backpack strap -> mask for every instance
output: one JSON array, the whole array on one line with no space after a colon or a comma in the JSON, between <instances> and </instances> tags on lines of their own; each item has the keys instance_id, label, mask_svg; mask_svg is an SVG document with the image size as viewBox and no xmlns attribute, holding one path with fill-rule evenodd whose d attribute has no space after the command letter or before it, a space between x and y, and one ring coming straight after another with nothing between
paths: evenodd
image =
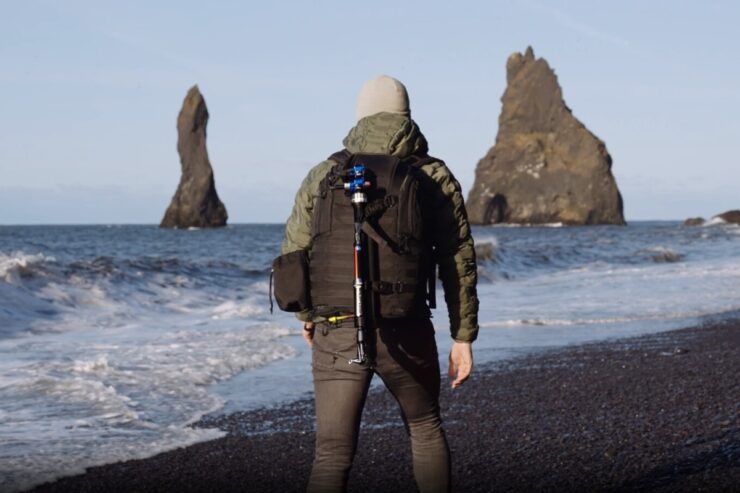
<instances>
[{"instance_id":1,"label":"backpack strap","mask_svg":"<svg viewBox=\"0 0 740 493\"><path fill-rule=\"evenodd\" d=\"M408 157L407 159L408 164L417 169L427 164L432 164L430 163L437 162L444 163L441 159L431 156L427 154L422 155L418 154L415 154Z\"/></svg>"},{"instance_id":2,"label":"backpack strap","mask_svg":"<svg viewBox=\"0 0 740 493\"><path fill-rule=\"evenodd\" d=\"M371 221L363 221L361 229L369 237L379 244L383 244L397 254L401 254L405 253L407 246L399 244L390 239L385 232L380 229Z\"/></svg>"},{"instance_id":3,"label":"backpack strap","mask_svg":"<svg viewBox=\"0 0 740 493\"><path fill-rule=\"evenodd\" d=\"M373 281L370 283L372 290L382 295L408 293L414 293L417 289L417 283L412 283L396 282L394 283L382 281Z\"/></svg>"},{"instance_id":4,"label":"backpack strap","mask_svg":"<svg viewBox=\"0 0 740 493\"><path fill-rule=\"evenodd\" d=\"M347 149L343 149L339 151L332 154L332 155L327 159L333 161L341 167L346 167L349 163L353 156Z\"/></svg>"},{"instance_id":5,"label":"backpack strap","mask_svg":"<svg viewBox=\"0 0 740 493\"><path fill-rule=\"evenodd\" d=\"M437 268L437 264L432 254L429 263L429 274L426 281L427 287L427 299L429 308L434 309L436 308L436 290ZM438 162L444 164L444 161L438 158L425 154L414 154L408 158L408 164L415 169L419 169L423 166L434 162Z\"/></svg>"},{"instance_id":6,"label":"backpack strap","mask_svg":"<svg viewBox=\"0 0 740 493\"><path fill-rule=\"evenodd\" d=\"M435 162L445 163L441 159L425 154L413 154L404 159L409 165L410 165L416 168ZM347 167L353 156L353 154L345 148L330 155L328 159L343 167Z\"/></svg>"}]
</instances>

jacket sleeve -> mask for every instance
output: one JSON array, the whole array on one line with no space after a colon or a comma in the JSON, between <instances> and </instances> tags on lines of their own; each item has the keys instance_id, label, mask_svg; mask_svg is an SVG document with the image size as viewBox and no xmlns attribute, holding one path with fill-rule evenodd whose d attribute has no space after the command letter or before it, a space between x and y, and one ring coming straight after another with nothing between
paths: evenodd
<instances>
[{"instance_id":1,"label":"jacket sleeve","mask_svg":"<svg viewBox=\"0 0 740 493\"><path fill-rule=\"evenodd\" d=\"M436 162L420 168L432 179L430 192L432 213L430 222L435 250L435 256L439 270L439 276L443 285L445 299L449 314L451 337L459 342L472 342L477 338L478 330L477 264L473 238L468 220L460 185L448 168L442 162Z\"/></svg>"},{"instance_id":2,"label":"jacket sleeve","mask_svg":"<svg viewBox=\"0 0 740 493\"><path fill-rule=\"evenodd\" d=\"M311 246L312 215L315 200L319 192L319 184L334 163L330 161L324 161L312 169L304 179L295 197L294 206L286 224L284 236L281 247L281 255L298 250L308 250ZM310 312L305 311L296 313L298 320L310 321Z\"/></svg>"},{"instance_id":3,"label":"jacket sleeve","mask_svg":"<svg viewBox=\"0 0 740 493\"><path fill-rule=\"evenodd\" d=\"M304 179L295 197L294 206L286 224L284 236L281 247L281 253L284 254L303 249L307 251L311 246L312 214L315 200L319 192L319 184L334 163L330 161L325 161L312 168Z\"/></svg>"}]
</instances>

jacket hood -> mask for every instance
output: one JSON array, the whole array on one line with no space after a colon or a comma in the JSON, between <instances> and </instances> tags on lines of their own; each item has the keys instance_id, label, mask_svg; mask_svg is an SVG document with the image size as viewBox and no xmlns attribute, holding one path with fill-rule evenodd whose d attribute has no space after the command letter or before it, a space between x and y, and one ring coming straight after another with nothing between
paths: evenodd
<instances>
[{"instance_id":1,"label":"jacket hood","mask_svg":"<svg viewBox=\"0 0 740 493\"><path fill-rule=\"evenodd\" d=\"M428 150L428 144L416 123L407 116L382 112L361 119L350 131L343 141L344 146L352 153L365 153L388 154L404 158L414 154L426 154Z\"/></svg>"}]
</instances>

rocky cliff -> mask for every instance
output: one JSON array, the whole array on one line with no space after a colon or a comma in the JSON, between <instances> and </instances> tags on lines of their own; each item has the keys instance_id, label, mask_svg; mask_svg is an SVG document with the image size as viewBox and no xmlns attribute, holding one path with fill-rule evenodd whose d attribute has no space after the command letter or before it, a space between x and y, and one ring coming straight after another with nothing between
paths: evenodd
<instances>
[{"instance_id":1,"label":"rocky cliff","mask_svg":"<svg viewBox=\"0 0 740 493\"><path fill-rule=\"evenodd\" d=\"M188 91L177 120L178 140L177 150L180 156L182 175L177 189L159 227L180 228L199 227L203 228L225 226L227 221L227 212L216 191L213 172L206 148L206 128L209 116L205 101L196 84Z\"/></svg>"},{"instance_id":2,"label":"rocky cliff","mask_svg":"<svg viewBox=\"0 0 740 493\"><path fill-rule=\"evenodd\" d=\"M468 196L467 207L471 222L477 224L506 223L536 224L561 222L565 224L624 224L622 199L611 171L612 160L604 143L575 118L563 100L561 88L554 72L544 58L536 58L530 46L524 54L518 53L512 54L507 61L507 87L502 98L502 109L499 119L499 129L495 145L477 165L474 185Z\"/></svg>"}]
</instances>

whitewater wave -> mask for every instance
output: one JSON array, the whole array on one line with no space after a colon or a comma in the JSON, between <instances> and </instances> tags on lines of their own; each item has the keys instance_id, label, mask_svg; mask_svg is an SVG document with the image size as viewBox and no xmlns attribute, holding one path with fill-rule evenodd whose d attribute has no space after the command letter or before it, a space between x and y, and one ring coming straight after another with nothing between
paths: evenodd
<instances>
[{"instance_id":1,"label":"whitewater wave","mask_svg":"<svg viewBox=\"0 0 740 493\"><path fill-rule=\"evenodd\" d=\"M0 466L10 474L0 479L0 491L15 490L79 471L83 467L137 457L146 457L167 449L222 435L218 430L192 430L189 425L223 406L224 400L211 392L209 386L251 368L256 368L277 360L295 357L296 349L280 340L294 333L285 327L263 324L235 330L213 329L201 331L185 330L169 331L148 339L139 332L140 341L134 345L126 343L131 331L111 336L108 343L60 340L56 339L25 343L24 350L34 352L37 362L18 366L4 378L0 390L3 411L0 415L0 436L14 441L17 450L34 449L1 459ZM53 356L57 353L67 355L62 360Z\"/></svg>"},{"instance_id":2,"label":"whitewater wave","mask_svg":"<svg viewBox=\"0 0 740 493\"><path fill-rule=\"evenodd\" d=\"M55 258L41 254L26 254L21 251L5 254L0 252L0 280L9 283L13 283L17 282L21 279L31 277L34 275L44 273L39 268L42 264L55 262Z\"/></svg>"},{"instance_id":3,"label":"whitewater wave","mask_svg":"<svg viewBox=\"0 0 740 493\"><path fill-rule=\"evenodd\" d=\"M475 239L475 245L476 257L478 262L495 262L498 260L499 246L498 239L494 236L487 236Z\"/></svg>"},{"instance_id":4,"label":"whitewater wave","mask_svg":"<svg viewBox=\"0 0 740 493\"><path fill-rule=\"evenodd\" d=\"M724 225L729 224L725 220L718 216L716 216L704 221L704 223L700 226L704 227L708 227L720 225Z\"/></svg>"},{"instance_id":5,"label":"whitewater wave","mask_svg":"<svg viewBox=\"0 0 740 493\"><path fill-rule=\"evenodd\" d=\"M636 252L636 255L640 257L645 257L645 256L655 263L673 263L682 261L685 257L685 255L669 248L661 246L657 246L640 250Z\"/></svg>"},{"instance_id":6,"label":"whitewater wave","mask_svg":"<svg viewBox=\"0 0 740 493\"><path fill-rule=\"evenodd\" d=\"M53 280L62 281L71 276L77 276L93 279L103 279L121 282L126 281L134 281L160 274L181 275L171 279L176 283L185 279L202 277L215 280L225 277L236 277L254 280L263 278L269 274L269 267L254 268L227 261L206 259L200 260L186 260L171 256L140 256L132 258L118 258L110 256L98 256L91 259L76 260L66 263L59 262L56 257L40 253L28 254L21 251L5 254L0 251L0 280L10 283L39 276L48 277Z\"/></svg>"},{"instance_id":7,"label":"whitewater wave","mask_svg":"<svg viewBox=\"0 0 740 493\"><path fill-rule=\"evenodd\" d=\"M662 313L643 314L630 316L595 318L553 319L543 318L521 319L510 320L492 321L480 323L481 328L523 327L532 326L548 327L587 326L609 325L649 321L681 320L699 318L712 315L717 313L715 309L709 310L693 309L695 310L678 311L671 313ZM727 311L734 312L740 309L740 304L734 307L730 307Z\"/></svg>"},{"instance_id":8,"label":"whitewater wave","mask_svg":"<svg viewBox=\"0 0 740 493\"><path fill-rule=\"evenodd\" d=\"M490 227L499 228L560 228L566 226L561 222L555 222L551 223L499 223L490 225Z\"/></svg>"},{"instance_id":9,"label":"whitewater wave","mask_svg":"<svg viewBox=\"0 0 740 493\"><path fill-rule=\"evenodd\" d=\"M217 319L229 319L245 317L249 317L257 315L261 315L266 313L266 309L259 305L252 303L238 303L234 301L227 301L213 308L212 318Z\"/></svg>"}]
</instances>

